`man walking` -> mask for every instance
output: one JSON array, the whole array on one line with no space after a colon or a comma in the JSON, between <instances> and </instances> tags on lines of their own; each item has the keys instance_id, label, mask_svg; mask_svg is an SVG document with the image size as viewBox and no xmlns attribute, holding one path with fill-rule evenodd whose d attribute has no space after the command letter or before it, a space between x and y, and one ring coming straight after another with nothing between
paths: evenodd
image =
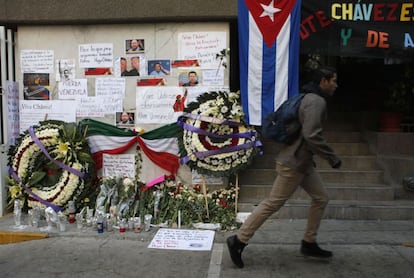
<instances>
[{"instance_id":1,"label":"man walking","mask_svg":"<svg viewBox=\"0 0 414 278\"><path fill-rule=\"evenodd\" d=\"M312 81L303 87L303 93L306 94L302 100L299 110L299 119L302 125L301 135L290 145L283 146L276 160L277 177L274 182L269 196L260 203L242 225L236 235L231 236L227 238L227 243L232 262L241 269L244 265L241 255L244 249L250 239L267 218L280 209L300 185L312 198L306 229L300 250L303 255L327 258L332 256L332 252L320 248L316 241L317 232L326 206L329 200L326 190L318 173L314 168L313 155L318 155L329 162L332 168L337 168L341 167L341 161L327 143L322 134L323 130L322 123L327 119L327 105L326 98L332 97L337 87L337 73L335 68L323 66L315 70Z\"/></svg>"}]
</instances>

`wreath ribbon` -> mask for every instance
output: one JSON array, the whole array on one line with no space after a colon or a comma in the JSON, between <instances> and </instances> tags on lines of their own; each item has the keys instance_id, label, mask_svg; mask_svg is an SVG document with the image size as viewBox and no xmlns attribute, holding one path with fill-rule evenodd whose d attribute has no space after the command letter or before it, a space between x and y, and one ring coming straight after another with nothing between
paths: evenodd
<instances>
[{"instance_id":1,"label":"wreath ribbon","mask_svg":"<svg viewBox=\"0 0 414 278\"><path fill-rule=\"evenodd\" d=\"M86 177L86 173L82 172L67 165L60 161L53 159L50 155L46 149L35 134L33 126L32 125L29 129L29 133L32 139L41 150L48 159L57 165L61 168L83 179L87 178Z\"/></svg>"},{"instance_id":2,"label":"wreath ribbon","mask_svg":"<svg viewBox=\"0 0 414 278\"><path fill-rule=\"evenodd\" d=\"M57 211L61 211L62 209L61 207L47 201L43 199L36 194L29 188L25 185L26 184L21 183L22 188L30 195L35 199L41 203L48 207L52 207L53 210L57 212ZM13 178L16 182L20 183L20 179L15 171L12 167L9 167L9 173Z\"/></svg>"},{"instance_id":3,"label":"wreath ribbon","mask_svg":"<svg viewBox=\"0 0 414 278\"><path fill-rule=\"evenodd\" d=\"M200 152L194 152L193 154L198 158L204 159L204 158L209 156L223 153L232 152L255 147L261 147L262 143L259 141L253 141L255 142L251 142L244 144L235 146L227 147L215 150L211 150ZM180 164L185 164L190 160L190 156L188 155L180 159Z\"/></svg>"},{"instance_id":4,"label":"wreath ribbon","mask_svg":"<svg viewBox=\"0 0 414 278\"><path fill-rule=\"evenodd\" d=\"M181 117L178 120L178 125L189 131L194 132L198 134L205 135L210 137L223 138L245 138L249 139L254 136L255 137L257 137L257 133L256 131L252 131L241 133L222 135L205 131L205 130L198 128L184 122Z\"/></svg>"}]
</instances>

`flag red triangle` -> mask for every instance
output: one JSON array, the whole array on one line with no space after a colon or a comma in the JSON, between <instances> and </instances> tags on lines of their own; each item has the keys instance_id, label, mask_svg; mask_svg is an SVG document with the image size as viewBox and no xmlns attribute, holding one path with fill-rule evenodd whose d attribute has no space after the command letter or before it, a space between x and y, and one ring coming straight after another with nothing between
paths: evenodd
<instances>
[{"instance_id":1,"label":"flag red triangle","mask_svg":"<svg viewBox=\"0 0 414 278\"><path fill-rule=\"evenodd\" d=\"M271 47L275 41L281 29L285 23L295 5L296 0L245 0L246 5L248 8L260 31L262 34L267 46ZM271 8L278 9L279 11L273 13L273 22L270 16L264 15L264 6L268 6ZM273 8L271 4L272 4L273 2Z\"/></svg>"}]
</instances>

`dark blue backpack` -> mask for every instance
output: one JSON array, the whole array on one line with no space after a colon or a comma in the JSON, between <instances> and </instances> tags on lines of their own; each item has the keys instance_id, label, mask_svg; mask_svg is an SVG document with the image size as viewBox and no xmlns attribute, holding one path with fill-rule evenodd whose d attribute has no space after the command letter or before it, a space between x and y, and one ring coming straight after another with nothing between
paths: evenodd
<instances>
[{"instance_id":1,"label":"dark blue backpack","mask_svg":"<svg viewBox=\"0 0 414 278\"><path fill-rule=\"evenodd\" d=\"M288 144L292 144L299 135L301 130L301 124L299 120L298 112L301 101L305 94L301 93L291 97L286 100L282 104L277 110L268 114L264 119L262 125L262 136L267 139L270 139L279 143Z\"/></svg>"}]
</instances>

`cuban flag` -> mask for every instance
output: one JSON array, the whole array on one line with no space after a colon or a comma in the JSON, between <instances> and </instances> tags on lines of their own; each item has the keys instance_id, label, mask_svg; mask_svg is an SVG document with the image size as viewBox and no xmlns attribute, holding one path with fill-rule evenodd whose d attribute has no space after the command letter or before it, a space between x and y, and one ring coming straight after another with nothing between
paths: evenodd
<instances>
[{"instance_id":1,"label":"cuban flag","mask_svg":"<svg viewBox=\"0 0 414 278\"><path fill-rule=\"evenodd\" d=\"M240 82L241 100L247 124L262 126L262 120L269 113L277 109L288 97L299 93L299 46L300 38L299 34L300 22L301 0L238 0L239 47L240 59Z\"/></svg>"}]
</instances>

